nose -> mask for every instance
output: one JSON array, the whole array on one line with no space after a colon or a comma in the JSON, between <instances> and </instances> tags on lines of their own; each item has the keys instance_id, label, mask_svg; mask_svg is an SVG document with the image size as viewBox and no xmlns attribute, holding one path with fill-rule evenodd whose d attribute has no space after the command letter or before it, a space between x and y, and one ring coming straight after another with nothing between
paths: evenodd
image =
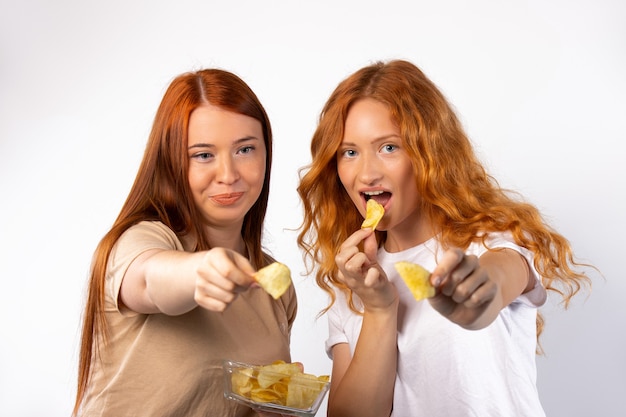
<instances>
[{"instance_id":1,"label":"nose","mask_svg":"<svg viewBox=\"0 0 626 417\"><path fill-rule=\"evenodd\" d=\"M358 172L358 177L360 181L364 184L371 185L375 185L382 177L382 171L380 168L380 162L376 156L368 152L364 152L359 159Z\"/></svg>"},{"instance_id":2,"label":"nose","mask_svg":"<svg viewBox=\"0 0 626 417\"><path fill-rule=\"evenodd\" d=\"M239 172L237 168L236 163L231 156L226 156L221 158L219 162L218 169L216 176L217 181L223 183L227 184L231 184L235 182L239 179Z\"/></svg>"}]
</instances>

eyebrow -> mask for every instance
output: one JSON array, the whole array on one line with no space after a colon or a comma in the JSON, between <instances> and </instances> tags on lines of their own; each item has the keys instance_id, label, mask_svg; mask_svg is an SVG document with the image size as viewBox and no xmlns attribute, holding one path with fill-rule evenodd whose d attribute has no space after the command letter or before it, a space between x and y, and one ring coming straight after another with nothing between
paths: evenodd
<instances>
[{"instance_id":1,"label":"eyebrow","mask_svg":"<svg viewBox=\"0 0 626 417\"><path fill-rule=\"evenodd\" d=\"M238 145L246 142L253 141L259 141L260 139L255 136L248 136L238 139L234 142L234 145ZM216 146L215 145L208 143L204 143L200 142L192 145L187 148L190 150L196 148L213 148Z\"/></svg>"},{"instance_id":2,"label":"eyebrow","mask_svg":"<svg viewBox=\"0 0 626 417\"><path fill-rule=\"evenodd\" d=\"M392 133L378 137L371 141L371 143L377 144L375 143L383 142L391 138L394 138L401 139L400 135L393 133ZM354 146L354 142L346 141L342 140L340 146Z\"/></svg>"}]
</instances>

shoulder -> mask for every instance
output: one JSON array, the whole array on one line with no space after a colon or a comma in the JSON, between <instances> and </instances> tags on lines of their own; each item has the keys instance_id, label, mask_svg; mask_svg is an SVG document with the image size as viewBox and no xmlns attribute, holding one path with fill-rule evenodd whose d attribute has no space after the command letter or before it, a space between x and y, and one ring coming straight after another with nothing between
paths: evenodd
<instances>
[{"instance_id":1,"label":"shoulder","mask_svg":"<svg viewBox=\"0 0 626 417\"><path fill-rule=\"evenodd\" d=\"M130 227L125 233L126 234L130 233L137 234L149 234L167 236L176 236L173 230L168 227L163 223L159 221L142 221Z\"/></svg>"},{"instance_id":2,"label":"shoulder","mask_svg":"<svg viewBox=\"0 0 626 417\"><path fill-rule=\"evenodd\" d=\"M465 252L480 256L492 249L511 249L521 254L526 257L528 255L532 257L532 253L515 242L515 240L509 232L489 232L489 233L478 236L477 240L471 243Z\"/></svg>"},{"instance_id":3,"label":"shoulder","mask_svg":"<svg viewBox=\"0 0 626 417\"><path fill-rule=\"evenodd\" d=\"M496 233L489 233L486 238L484 244L481 242L472 243L468 249L468 252L480 256L491 249L502 249L504 248L513 250L520 254L526 261L529 268L529 272L536 283L531 290L519 296L515 301L534 307L542 306L547 300L547 293L542 283L541 277L534 265L534 253L530 250L516 243L511 234L507 232L498 232Z\"/></svg>"},{"instance_id":4,"label":"shoulder","mask_svg":"<svg viewBox=\"0 0 626 417\"><path fill-rule=\"evenodd\" d=\"M176 233L161 222L157 221L142 221L128 228L121 236L116 244L117 246L126 247L127 245L134 246L149 246L150 248L173 249L184 250L183 245Z\"/></svg>"}]
</instances>

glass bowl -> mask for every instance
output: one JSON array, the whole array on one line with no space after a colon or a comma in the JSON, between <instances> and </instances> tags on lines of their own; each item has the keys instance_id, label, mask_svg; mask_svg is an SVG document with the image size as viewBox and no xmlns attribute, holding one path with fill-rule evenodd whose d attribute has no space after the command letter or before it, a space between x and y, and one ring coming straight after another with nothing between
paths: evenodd
<instances>
[{"instance_id":1,"label":"glass bowl","mask_svg":"<svg viewBox=\"0 0 626 417\"><path fill-rule=\"evenodd\" d=\"M313 417L317 412L329 388L329 378L325 376L318 377L310 374L305 374L300 371L296 373L293 372L293 364L276 363L269 366L262 366L227 360L223 362L224 386L224 397L248 406L257 411L275 413L292 416L305 417ZM287 368L292 369L287 372Z\"/></svg>"}]
</instances>

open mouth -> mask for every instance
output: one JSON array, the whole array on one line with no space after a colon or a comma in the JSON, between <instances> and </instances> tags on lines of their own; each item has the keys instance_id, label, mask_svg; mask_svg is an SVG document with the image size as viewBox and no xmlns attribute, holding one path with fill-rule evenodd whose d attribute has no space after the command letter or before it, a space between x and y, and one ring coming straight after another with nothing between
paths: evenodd
<instances>
[{"instance_id":1,"label":"open mouth","mask_svg":"<svg viewBox=\"0 0 626 417\"><path fill-rule=\"evenodd\" d=\"M373 192L367 192L361 193L364 198L366 202L370 199L374 199L376 201L384 207L390 199L391 198L391 194L390 192L382 191L377 191Z\"/></svg>"}]
</instances>

